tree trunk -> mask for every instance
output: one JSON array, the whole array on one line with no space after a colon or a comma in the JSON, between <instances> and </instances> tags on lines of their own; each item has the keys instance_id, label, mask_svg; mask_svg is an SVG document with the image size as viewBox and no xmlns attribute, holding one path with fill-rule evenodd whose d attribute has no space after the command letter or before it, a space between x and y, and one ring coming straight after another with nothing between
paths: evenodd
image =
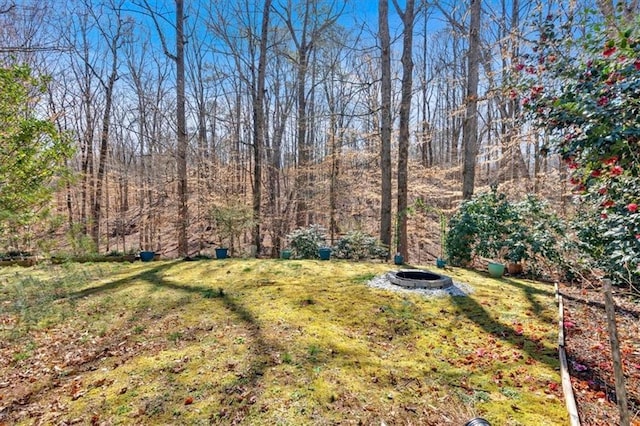
<instances>
[{"instance_id":1,"label":"tree trunk","mask_svg":"<svg viewBox=\"0 0 640 426\"><path fill-rule=\"evenodd\" d=\"M105 93L105 108L103 115L102 131L101 132L98 170L96 180L96 190L94 202L92 210L91 235L95 245L95 249L99 252L100 246L100 231L102 192L105 178L106 168L106 161L108 153L109 137L109 130L110 124L113 89L117 76L117 65L113 57L114 62Z\"/></svg>"},{"instance_id":2,"label":"tree trunk","mask_svg":"<svg viewBox=\"0 0 640 426\"><path fill-rule=\"evenodd\" d=\"M463 179L462 191L464 199L470 199L474 193L476 157L478 149L477 144L478 134L478 114L477 110L478 98L479 69L480 55L480 42L479 35L481 16L481 0L471 0L470 10L471 14L469 30L468 71L466 97L466 109L463 130L463 148L464 152L463 169L462 175Z\"/></svg>"},{"instance_id":3,"label":"tree trunk","mask_svg":"<svg viewBox=\"0 0 640 426\"><path fill-rule=\"evenodd\" d=\"M177 162L178 186L178 255L182 257L188 256L189 252L187 231L189 226L188 197L188 190L186 160L188 142L186 129L185 94L185 63L184 46L185 42L184 37L184 21L183 0L176 0L176 53L175 57L176 67L176 109L177 131Z\"/></svg>"},{"instance_id":4,"label":"tree trunk","mask_svg":"<svg viewBox=\"0 0 640 426\"><path fill-rule=\"evenodd\" d=\"M380 145L381 189L380 226L380 242L391 250L392 218L391 213L392 199L391 142L391 73L390 50L390 37L388 19L388 0L379 0L379 36L381 47L381 94L380 117Z\"/></svg>"},{"instance_id":5,"label":"tree trunk","mask_svg":"<svg viewBox=\"0 0 640 426\"><path fill-rule=\"evenodd\" d=\"M414 15L414 0L407 0L404 12L400 10L397 0L393 0L395 7L403 22L403 51L401 59L403 71L401 93L399 134L398 171L397 183L398 187L397 200L397 207L399 224L398 228L399 236L396 249L404 258L405 263L409 261L407 230L408 196L408 153L410 134L409 129L412 92L413 61L412 54Z\"/></svg>"},{"instance_id":6,"label":"tree trunk","mask_svg":"<svg viewBox=\"0 0 640 426\"><path fill-rule=\"evenodd\" d=\"M265 120L264 105L266 69L266 61L270 11L271 5L271 0L265 0L264 4L259 52L257 86L254 92L253 106L254 122L254 171L253 194L253 218L254 222L253 235L253 243L256 248L256 253L261 253L261 196L262 174L262 164L265 134Z\"/></svg>"}]
</instances>

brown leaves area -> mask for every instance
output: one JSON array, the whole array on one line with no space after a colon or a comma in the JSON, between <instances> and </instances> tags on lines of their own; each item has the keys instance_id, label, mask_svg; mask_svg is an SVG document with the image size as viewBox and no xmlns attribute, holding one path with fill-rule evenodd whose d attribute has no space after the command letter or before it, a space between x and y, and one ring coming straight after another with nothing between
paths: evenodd
<instances>
[{"instance_id":1,"label":"brown leaves area","mask_svg":"<svg viewBox=\"0 0 640 426\"><path fill-rule=\"evenodd\" d=\"M564 285L560 290L563 296L565 341L572 379L572 383L581 421L584 426L608 426L618 424L619 417L616 404L612 361L602 292L598 289L590 289ZM630 410L633 426L640 426L640 305L621 294L615 295L617 323Z\"/></svg>"},{"instance_id":2,"label":"brown leaves area","mask_svg":"<svg viewBox=\"0 0 640 426\"><path fill-rule=\"evenodd\" d=\"M73 400L80 399L90 389L111 385L105 379L94 383L85 383L81 373L96 370L99 361L103 366L106 359L114 369L142 351L152 349L143 343L130 341L127 335L118 333L88 339L85 334L73 330L61 329L50 329L44 332L31 332L30 336L33 353L22 359L19 351L24 349L25 345L0 343L0 425L9 424L22 420L30 419L37 424L37 419L46 414L49 419L65 415L65 407L55 398L41 398L46 393L50 393L68 396ZM90 424L98 424L98 419L90 418Z\"/></svg>"}]
</instances>

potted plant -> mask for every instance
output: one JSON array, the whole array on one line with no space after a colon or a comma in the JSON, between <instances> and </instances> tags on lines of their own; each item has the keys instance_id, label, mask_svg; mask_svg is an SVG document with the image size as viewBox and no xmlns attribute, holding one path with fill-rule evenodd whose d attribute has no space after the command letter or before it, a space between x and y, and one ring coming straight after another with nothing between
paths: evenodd
<instances>
[{"instance_id":1,"label":"potted plant","mask_svg":"<svg viewBox=\"0 0 640 426\"><path fill-rule=\"evenodd\" d=\"M222 244L216 249L216 258L223 259L229 255L233 255L235 243L239 240L243 232L254 225L252 208L239 200L227 200L227 202L217 204L212 207L210 211L210 217L213 221L216 229L222 240Z\"/></svg>"},{"instance_id":2,"label":"potted plant","mask_svg":"<svg viewBox=\"0 0 640 426\"><path fill-rule=\"evenodd\" d=\"M401 247L400 246L400 220L402 216L407 215L412 212L411 208L407 208L404 212L398 212L395 216L395 225L394 242L394 247L398 249L394 257L394 265L404 265L404 257L400 251Z\"/></svg>"},{"instance_id":3,"label":"potted plant","mask_svg":"<svg viewBox=\"0 0 640 426\"><path fill-rule=\"evenodd\" d=\"M523 261L528 258L528 245L524 236L520 233L514 233L505 241L506 251L505 260L507 260L507 270L510 275L517 275L523 273Z\"/></svg>"},{"instance_id":4,"label":"potted plant","mask_svg":"<svg viewBox=\"0 0 640 426\"><path fill-rule=\"evenodd\" d=\"M288 246L291 250L290 257L297 259L317 259L321 256L326 257L331 255L331 249L326 246L326 232L323 227L314 224L306 228L299 228L294 230L285 237L288 242Z\"/></svg>"}]
</instances>

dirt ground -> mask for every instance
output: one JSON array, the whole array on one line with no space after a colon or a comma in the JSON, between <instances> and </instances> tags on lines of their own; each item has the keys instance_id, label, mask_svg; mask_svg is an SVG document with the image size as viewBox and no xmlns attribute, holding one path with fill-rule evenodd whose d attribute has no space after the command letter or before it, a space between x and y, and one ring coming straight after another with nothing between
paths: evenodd
<instances>
[{"instance_id":1,"label":"dirt ground","mask_svg":"<svg viewBox=\"0 0 640 426\"><path fill-rule=\"evenodd\" d=\"M563 297L565 341L573 387L581 422L584 426L595 425L609 426L619 424L619 416L616 402L611 350L607 328L602 289L561 284L559 289ZM640 302L623 293L614 291L614 298L616 305L618 335L620 340L632 426L640 425Z\"/></svg>"}]
</instances>

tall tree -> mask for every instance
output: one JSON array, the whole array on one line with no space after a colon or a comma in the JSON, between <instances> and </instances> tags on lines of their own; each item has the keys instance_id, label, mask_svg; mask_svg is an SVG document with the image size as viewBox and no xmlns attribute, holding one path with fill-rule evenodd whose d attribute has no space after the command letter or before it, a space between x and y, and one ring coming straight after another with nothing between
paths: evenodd
<instances>
[{"instance_id":1,"label":"tall tree","mask_svg":"<svg viewBox=\"0 0 640 426\"><path fill-rule=\"evenodd\" d=\"M153 19L165 55L175 63L176 69L176 120L177 142L176 150L178 209L177 229L178 233L178 256L185 256L189 255L188 238L189 219L188 200L187 155L188 141L186 123L185 69L185 59L184 6L183 0L175 0L175 54L169 51L165 36L162 30L157 17L149 4L148 0L144 0L145 7Z\"/></svg>"},{"instance_id":2,"label":"tall tree","mask_svg":"<svg viewBox=\"0 0 640 426\"><path fill-rule=\"evenodd\" d=\"M185 107L186 103L185 92L185 60L184 47L185 43L184 26L184 17L183 0L176 0L176 54L172 57L176 64L176 109L177 131L177 157L178 191L179 202L178 207L178 252L179 256L187 256L189 253L187 232L189 224L187 170L186 162L188 143L186 124L186 114Z\"/></svg>"},{"instance_id":3,"label":"tall tree","mask_svg":"<svg viewBox=\"0 0 640 426\"><path fill-rule=\"evenodd\" d=\"M93 17L100 34L108 44L108 52L111 66L105 81L101 76L96 76L104 89L104 107L102 117L102 125L100 135L100 146L94 198L91 213L91 234L96 250L100 250L100 228L102 217L103 188L105 183L105 179L111 122L113 98L115 84L118 78L119 60L118 54L126 31L126 23L121 14L122 3L117 4L111 3L108 8L113 16L106 12L106 24L102 24L103 16L98 16L93 8L86 5Z\"/></svg>"},{"instance_id":4,"label":"tall tree","mask_svg":"<svg viewBox=\"0 0 640 426\"><path fill-rule=\"evenodd\" d=\"M318 0L304 0L300 6L294 5L290 0L280 13L289 32L295 51L294 59L296 67L296 137L298 169L296 181L297 198L296 203L296 226L303 226L309 223L310 216L309 206L310 170L312 155L312 139L309 135L310 125L308 79L310 73L315 50L325 34L336 21L341 14L343 8L337 10L337 2L330 5L324 4Z\"/></svg>"},{"instance_id":5,"label":"tall tree","mask_svg":"<svg viewBox=\"0 0 640 426\"><path fill-rule=\"evenodd\" d=\"M470 199L474 193L476 160L478 149L478 97L480 50L481 0L471 0L470 9L469 42L467 61L466 107L463 128L463 171L462 194L464 199Z\"/></svg>"},{"instance_id":6,"label":"tall tree","mask_svg":"<svg viewBox=\"0 0 640 426\"><path fill-rule=\"evenodd\" d=\"M407 0L404 12L400 7L397 0L392 0L395 8L403 23L403 47L401 60L403 72L401 90L398 148L397 206L398 216L398 238L396 250L408 261L407 215L408 211L408 152L410 135L409 127L411 108L413 73L413 60L412 56L413 38L413 30L415 17L414 8L414 0Z\"/></svg>"},{"instance_id":7,"label":"tall tree","mask_svg":"<svg viewBox=\"0 0 640 426\"><path fill-rule=\"evenodd\" d=\"M381 186L380 231L380 242L391 249L392 225L392 181L391 158L391 129L392 125L391 114L391 47L388 17L388 0L379 0L378 21L379 26L378 35L380 41L381 55L381 78L380 133L380 152Z\"/></svg>"},{"instance_id":8,"label":"tall tree","mask_svg":"<svg viewBox=\"0 0 640 426\"><path fill-rule=\"evenodd\" d=\"M256 248L256 252L260 254L261 248L261 211L262 169L265 133L265 110L264 112L267 48L271 0L264 0L259 50L258 71L256 86L253 91L253 107L254 143L253 147L254 153L254 171L253 194L253 219L254 223L253 234L253 243Z\"/></svg>"}]
</instances>

